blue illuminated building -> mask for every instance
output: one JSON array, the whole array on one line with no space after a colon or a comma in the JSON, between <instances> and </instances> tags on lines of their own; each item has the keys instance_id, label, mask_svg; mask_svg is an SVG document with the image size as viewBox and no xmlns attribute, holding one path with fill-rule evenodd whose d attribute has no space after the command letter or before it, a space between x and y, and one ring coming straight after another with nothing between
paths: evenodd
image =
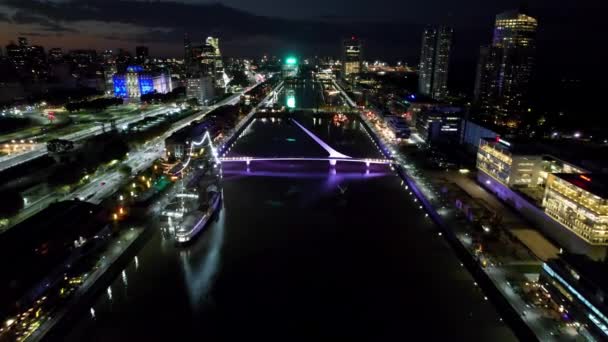
<instances>
[{"instance_id":1,"label":"blue illuminated building","mask_svg":"<svg viewBox=\"0 0 608 342\"><path fill-rule=\"evenodd\" d=\"M121 98L128 97L126 79L125 75L116 74L113 76L114 94L115 96Z\"/></svg>"},{"instance_id":2,"label":"blue illuminated building","mask_svg":"<svg viewBox=\"0 0 608 342\"><path fill-rule=\"evenodd\" d=\"M154 84L152 76L145 74L140 74L139 76L139 80L140 94L142 95L154 92Z\"/></svg>"},{"instance_id":3,"label":"blue illuminated building","mask_svg":"<svg viewBox=\"0 0 608 342\"><path fill-rule=\"evenodd\" d=\"M138 65L130 65L132 66L128 66L126 70L128 71L126 72L131 72L140 73L144 71L143 67Z\"/></svg>"},{"instance_id":4,"label":"blue illuminated building","mask_svg":"<svg viewBox=\"0 0 608 342\"><path fill-rule=\"evenodd\" d=\"M116 74L113 76L114 90L114 94L116 97L127 98L137 98L143 95L156 92L159 93L166 93L171 91L172 89L170 76L162 73L158 74L145 73L143 67L135 65L127 67L126 73Z\"/></svg>"}]
</instances>

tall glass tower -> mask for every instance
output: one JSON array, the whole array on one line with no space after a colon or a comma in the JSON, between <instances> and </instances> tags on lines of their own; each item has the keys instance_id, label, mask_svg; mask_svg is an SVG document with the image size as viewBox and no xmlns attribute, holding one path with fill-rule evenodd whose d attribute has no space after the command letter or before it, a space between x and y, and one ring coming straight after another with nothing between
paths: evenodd
<instances>
[{"instance_id":1,"label":"tall glass tower","mask_svg":"<svg viewBox=\"0 0 608 342\"><path fill-rule=\"evenodd\" d=\"M427 28L423 33L421 55L419 69L419 92L438 100L444 99L447 95L447 87L449 60L450 51L452 43L453 29L446 27L439 27L437 28Z\"/></svg>"},{"instance_id":2,"label":"tall glass tower","mask_svg":"<svg viewBox=\"0 0 608 342\"><path fill-rule=\"evenodd\" d=\"M515 10L499 14L496 18L492 44L488 47L484 47L481 51L475 91L476 99L486 113L494 116L494 122L515 127L521 120L524 113L528 111L528 101L527 96L535 62L535 38L538 24L536 19L528 15L524 14L522 10Z\"/></svg>"},{"instance_id":3,"label":"tall glass tower","mask_svg":"<svg viewBox=\"0 0 608 342\"><path fill-rule=\"evenodd\" d=\"M342 77L347 78L354 76L358 74L362 71L362 41L353 36L351 39L347 39L343 41L342 52Z\"/></svg>"}]
</instances>

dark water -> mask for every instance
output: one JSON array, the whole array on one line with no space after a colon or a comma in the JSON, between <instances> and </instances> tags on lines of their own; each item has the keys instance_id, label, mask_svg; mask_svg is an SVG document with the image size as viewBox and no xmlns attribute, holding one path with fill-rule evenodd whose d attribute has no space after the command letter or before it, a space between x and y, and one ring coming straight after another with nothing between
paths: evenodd
<instances>
[{"instance_id":1,"label":"dark water","mask_svg":"<svg viewBox=\"0 0 608 342\"><path fill-rule=\"evenodd\" d=\"M414 199L388 167L376 167L368 171L360 164L340 165L332 172L325 162L266 162L253 163L249 169L241 163L225 164L223 183L224 205L216 220L188 247L178 248L158 231L110 287L92 306L95 315L86 314L65 340L74 341L206 340L210 341L241 340L384 340L509 341L515 338L480 291ZM232 150L232 154L261 155L292 155L296 153L318 156L327 153L289 121L275 122L258 120ZM354 121L336 128L328 118L317 125L316 119L303 117L296 118L341 152L359 157L376 157L379 152Z\"/></svg>"},{"instance_id":2,"label":"dark water","mask_svg":"<svg viewBox=\"0 0 608 342\"><path fill-rule=\"evenodd\" d=\"M273 157L328 157L328 152L298 126L296 122L303 126L316 136L338 152L356 158L383 158L381 153L368 136L359 119L351 115L343 117L345 121L341 122L335 121L336 116L328 114L296 113L287 116L257 118L244 132L241 138L232 146L228 156Z\"/></svg>"},{"instance_id":3,"label":"dark water","mask_svg":"<svg viewBox=\"0 0 608 342\"><path fill-rule=\"evenodd\" d=\"M322 87L318 84L309 79L301 80L295 82L286 82L283 90L279 95L278 102L282 105L289 107L312 109L321 106L323 102ZM291 104L289 99L291 99Z\"/></svg>"}]
</instances>

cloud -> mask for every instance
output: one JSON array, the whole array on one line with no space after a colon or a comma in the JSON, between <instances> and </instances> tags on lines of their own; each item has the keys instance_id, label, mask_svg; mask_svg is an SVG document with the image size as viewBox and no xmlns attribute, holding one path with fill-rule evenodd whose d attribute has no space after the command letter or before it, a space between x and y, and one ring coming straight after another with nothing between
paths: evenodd
<instances>
[{"instance_id":1,"label":"cloud","mask_svg":"<svg viewBox=\"0 0 608 342\"><path fill-rule=\"evenodd\" d=\"M60 33L54 33L56 34L51 33L37 32L18 32L19 36L41 37L62 36L61 35Z\"/></svg>"},{"instance_id":2,"label":"cloud","mask_svg":"<svg viewBox=\"0 0 608 342\"><path fill-rule=\"evenodd\" d=\"M5 5L39 19L45 18L54 23L75 24L85 21L128 24L150 29L148 37L140 37L147 40L172 42L181 41L184 32L189 32L193 38L197 36L217 35L226 40L265 36L283 40L301 43L330 43L338 46L340 38L349 37L353 34L365 36L369 33L373 41L392 42L395 37L384 34L387 29L391 33L398 33L398 39L409 26L404 23L394 24L376 23L363 25L354 21L333 22L309 20L289 20L255 15L219 4L201 4L164 1L106 0L75 0L58 2L35 0L4 0ZM156 31L158 27L170 28L170 31Z\"/></svg>"},{"instance_id":3,"label":"cloud","mask_svg":"<svg viewBox=\"0 0 608 342\"><path fill-rule=\"evenodd\" d=\"M62 25L55 20L50 19L41 15L35 14L30 14L23 10L19 10L12 16L11 20L13 23L20 24L33 24L40 25L43 31L46 31L58 33L64 32L75 33L79 31Z\"/></svg>"}]
</instances>

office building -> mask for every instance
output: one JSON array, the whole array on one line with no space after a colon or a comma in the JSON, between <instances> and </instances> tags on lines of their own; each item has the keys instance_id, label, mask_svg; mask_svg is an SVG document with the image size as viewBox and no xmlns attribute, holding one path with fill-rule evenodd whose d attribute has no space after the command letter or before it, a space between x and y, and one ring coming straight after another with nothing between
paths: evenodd
<instances>
[{"instance_id":1,"label":"office building","mask_svg":"<svg viewBox=\"0 0 608 342\"><path fill-rule=\"evenodd\" d=\"M477 169L499 182L509 187L516 186L532 187L538 185L542 164L542 156L528 146L514 145L500 138L491 139L485 138L480 141L477 157Z\"/></svg>"},{"instance_id":2,"label":"office building","mask_svg":"<svg viewBox=\"0 0 608 342\"><path fill-rule=\"evenodd\" d=\"M482 46L480 49L479 60L477 66L474 91L474 99L482 113L490 114L492 117L487 121L495 122L494 113L496 113L497 107L496 108L498 97L499 81L500 63L501 49L491 46Z\"/></svg>"},{"instance_id":3,"label":"office building","mask_svg":"<svg viewBox=\"0 0 608 342\"><path fill-rule=\"evenodd\" d=\"M115 65L116 63L116 59L112 50L104 50L101 54L101 60L102 64L106 65L113 64Z\"/></svg>"},{"instance_id":4,"label":"office building","mask_svg":"<svg viewBox=\"0 0 608 342\"><path fill-rule=\"evenodd\" d=\"M192 47L189 36L187 33L184 36L184 63L187 74L189 72L191 67L192 67Z\"/></svg>"},{"instance_id":5,"label":"office building","mask_svg":"<svg viewBox=\"0 0 608 342\"><path fill-rule=\"evenodd\" d=\"M535 61L535 38L537 27L537 20L520 10L516 10L499 14L496 18L492 44L481 48L479 63L477 69L475 91L476 101L483 113L491 117L495 123L516 127L528 110L528 92Z\"/></svg>"},{"instance_id":6,"label":"office building","mask_svg":"<svg viewBox=\"0 0 608 342\"><path fill-rule=\"evenodd\" d=\"M193 45L189 38L186 34L184 41L186 76L194 79L206 76L211 76L217 92L223 92L228 84L230 80L225 73L219 43L219 38L211 37L207 37L204 44L200 45Z\"/></svg>"},{"instance_id":7,"label":"office building","mask_svg":"<svg viewBox=\"0 0 608 342\"><path fill-rule=\"evenodd\" d=\"M540 152L537 146L526 145L525 142L509 141L497 137L480 139L477 157L477 181L503 201L511 206L567 252L586 255L594 260L606 260L608 245L608 193L605 189L606 177L588 173L585 169Z\"/></svg>"},{"instance_id":8,"label":"office building","mask_svg":"<svg viewBox=\"0 0 608 342\"><path fill-rule=\"evenodd\" d=\"M547 291L552 301L556 303L557 309L569 321L574 323L581 337L588 341L602 341L608 339L608 287L607 268L604 262L593 261L583 255L563 254L558 258L548 260L542 267L539 280L543 290Z\"/></svg>"},{"instance_id":9,"label":"office building","mask_svg":"<svg viewBox=\"0 0 608 342\"><path fill-rule=\"evenodd\" d=\"M447 143L451 142L458 143L460 137L461 117L462 108L454 107L441 107L437 106L427 110L423 110L417 115L416 122L416 126L419 136L428 143L441 142Z\"/></svg>"},{"instance_id":10,"label":"office building","mask_svg":"<svg viewBox=\"0 0 608 342\"><path fill-rule=\"evenodd\" d=\"M141 66L129 66L126 73L118 73L113 75L113 80L114 94L116 97L127 98L137 98L143 95L155 92L160 93L167 93L172 90L171 77L165 73L151 73L145 72Z\"/></svg>"},{"instance_id":11,"label":"office building","mask_svg":"<svg viewBox=\"0 0 608 342\"><path fill-rule=\"evenodd\" d=\"M421 55L419 69L419 92L430 97L437 100L441 100L445 98L448 91L447 86L449 62L450 51L452 43L453 29L446 27L441 27L437 28L426 28L423 33Z\"/></svg>"},{"instance_id":12,"label":"office building","mask_svg":"<svg viewBox=\"0 0 608 342\"><path fill-rule=\"evenodd\" d=\"M588 243L594 245L608 245L608 177L603 175L595 174L557 173L559 174L549 174L547 181L543 204L545 212Z\"/></svg>"},{"instance_id":13,"label":"office building","mask_svg":"<svg viewBox=\"0 0 608 342\"><path fill-rule=\"evenodd\" d=\"M201 105L206 105L212 100L215 95L215 87L212 76L204 76L196 77L192 77L187 79L186 90L186 95L188 99L192 98L196 98Z\"/></svg>"},{"instance_id":14,"label":"office building","mask_svg":"<svg viewBox=\"0 0 608 342\"><path fill-rule=\"evenodd\" d=\"M353 36L349 39L343 41L342 52L342 76L345 78L349 78L362 72L362 41Z\"/></svg>"},{"instance_id":15,"label":"office building","mask_svg":"<svg viewBox=\"0 0 608 342\"><path fill-rule=\"evenodd\" d=\"M27 47L23 47L23 46L11 43L6 46L6 53L9 60L18 73L21 74L25 72L28 68L29 64L27 53Z\"/></svg>"},{"instance_id":16,"label":"office building","mask_svg":"<svg viewBox=\"0 0 608 342\"><path fill-rule=\"evenodd\" d=\"M21 78L37 80L45 79L48 73L47 59L45 51L43 47L38 45L29 46L27 38L19 37L18 40L18 44L11 43L6 46L7 57Z\"/></svg>"},{"instance_id":17,"label":"office building","mask_svg":"<svg viewBox=\"0 0 608 342\"><path fill-rule=\"evenodd\" d=\"M111 92L114 88L114 83L113 78L114 76L117 72L117 68L115 64L106 64L108 65L104 65L103 69L105 84L105 88L107 92Z\"/></svg>"}]
</instances>

